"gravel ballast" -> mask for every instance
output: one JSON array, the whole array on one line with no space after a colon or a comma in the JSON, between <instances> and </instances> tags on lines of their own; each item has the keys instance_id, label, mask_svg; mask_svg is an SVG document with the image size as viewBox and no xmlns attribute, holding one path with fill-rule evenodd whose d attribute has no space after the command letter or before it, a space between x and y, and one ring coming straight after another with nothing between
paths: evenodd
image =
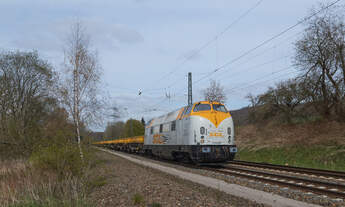
<instances>
[{"instance_id":1,"label":"gravel ballast","mask_svg":"<svg viewBox=\"0 0 345 207\"><path fill-rule=\"evenodd\" d=\"M209 207L218 206L269 206L235 196L232 196L220 191L182 179L154 169L134 163L121 157L112 155L106 152L98 151L96 155L100 163L95 168L94 174L99 177L99 181L94 184L99 186L92 191L89 198L96 206L121 206L125 207L130 206L160 207L171 206L201 206Z\"/></svg>"},{"instance_id":2,"label":"gravel ballast","mask_svg":"<svg viewBox=\"0 0 345 207\"><path fill-rule=\"evenodd\" d=\"M224 192L233 196L244 198L253 201L267 205L276 206L311 206L318 206L316 205L310 204L286 198L276 195L262 191L260 191L242 186L225 182L223 180L201 175L183 171L173 168L166 166L159 165L159 164L134 158L130 156L124 154L106 150L108 152L117 155L136 163L165 172L183 179L187 180ZM219 205L212 205L215 206L221 206Z\"/></svg>"},{"instance_id":3,"label":"gravel ballast","mask_svg":"<svg viewBox=\"0 0 345 207\"><path fill-rule=\"evenodd\" d=\"M197 169L186 166L172 162L167 162L162 160L158 160L142 156L120 152L117 152L137 159L153 162L162 165L175 168L184 171L211 177L222 180L228 183L238 184L239 185L267 192L271 194L275 194L284 197L304 202L323 206L332 207L345 207L345 199L337 199L311 193L291 188L279 186L252 180L250 179L226 175L207 170L201 169Z\"/></svg>"}]
</instances>

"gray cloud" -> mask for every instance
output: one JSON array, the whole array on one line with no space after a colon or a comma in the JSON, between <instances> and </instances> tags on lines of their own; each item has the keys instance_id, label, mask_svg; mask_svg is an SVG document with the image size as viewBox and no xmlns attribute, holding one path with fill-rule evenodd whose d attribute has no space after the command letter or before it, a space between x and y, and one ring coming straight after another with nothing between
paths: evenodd
<instances>
[{"instance_id":1,"label":"gray cloud","mask_svg":"<svg viewBox=\"0 0 345 207\"><path fill-rule=\"evenodd\" d=\"M64 18L66 19L49 22L43 22L33 25L24 25L21 29L22 32L18 32L15 36L8 36L8 42L10 47L25 49L35 49L48 52L55 51L61 51L70 29L71 25L78 19L74 18ZM143 36L135 30L127 26L116 24L111 24L100 20L92 19L81 19L81 21L84 25L88 34L91 38L92 45L98 48L113 50L125 46L122 44L135 44L143 42L144 40ZM37 29L35 28L44 28L44 31Z\"/></svg>"},{"instance_id":2,"label":"gray cloud","mask_svg":"<svg viewBox=\"0 0 345 207\"><path fill-rule=\"evenodd\" d=\"M9 43L17 48L23 49L27 49L32 50L32 49L37 50L42 50L48 52L55 51L55 50L60 48L57 42L55 37L51 37L50 35L36 34L28 34L25 36L16 38L10 41Z\"/></svg>"},{"instance_id":3,"label":"gray cloud","mask_svg":"<svg viewBox=\"0 0 345 207\"><path fill-rule=\"evenodd\" d=\"M111 36L118 41L122 43L126 43L130 44L143 42L144 40L143 36L138 32L134 30L129 28L122 25L115 25L111 27L110 28Z\"/></svg>"}]
</instances>

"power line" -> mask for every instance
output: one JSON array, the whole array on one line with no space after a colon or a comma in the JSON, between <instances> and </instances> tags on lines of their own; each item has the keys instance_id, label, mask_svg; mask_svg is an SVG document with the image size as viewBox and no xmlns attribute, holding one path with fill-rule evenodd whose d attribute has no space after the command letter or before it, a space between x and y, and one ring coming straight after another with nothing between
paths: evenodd
<instances>
[{"instance_id":1,"label":"power line","mask_svg":"<svg viewBox=\"0 0 345 207\"><path fill-rule=\"evenodd\" d=\"M302 31L299 32L287 37L288 38L281 39L283 40L277 43L271 47L268 48L257 54L253 55L249 57L244 61L238 63L237 65L241 65L249 62L254 59L263 55L270 51L270 50L275 49L280 46L289 42L286 41L289 40L298 35L304 32Z\"/></svg>"},{"instance_id":2,"label":"power line","mask_svg":"<svg viewBox=\"0 0 345 207\"><path fill-rule=\"evenodd\" d=\"M262 81L257 83L246 85L246 86L234 89L230 89L228 90L237 91L241 90L252 87L265 83L275 80L277 80L282 77L284 77L290 74L294 74L298 72L299 71L291 71L287 73L285 73L283 74L274 78Z\"/></svg>"},{"instance_id":3,"label":"power line","mask_svg":"<svg viewBox=\"0 0 345 207\"><path fill-rule=\"evenodd\" d=\"M304 31L301 31L288 37L283 39L283 40L279 42L273 46L266 49L260 53L252 56L250 57L246 60L237 64L238 65L242 65L252 61L254 59L265 54L271 50L276 48L281 45L286 43L286 41L302 33ZM250 67L250 68L254 67L260 67L264 65L269 64L269 63L277 61L279 59L277 59L264 63ZM174 85L183 80L184 79L177 79L177 80L168 86L168 88L170 88ZM195 75L195 73L193 73L193 75L194 77L198 75L209 75L209 72L205 72L203 73L199 73ZM281 59L282 59L286 57L285 55L284 57L278 58ZM236 72L235 76L238 75ZM249 68L248 68L244 70L248 70Z\"/></svg>"},{"instance_id":4,"label":"power line","mask_svg":"<svg viewBox=\"0 0 345 207\"><path fill-rule=\"evenodd\" d=\"M239 75L245 71L250 71L248 70L254 69L270 64L286 58L289 57L290 57L290 55L286 55L284 56L270 60L263 63L260 63L256 65L251 66L241 70L241 71L236 72L238 73L231 74L228 76L223 76L222 74L222 78L218 79L221 80L223 79L231 76L231 78Z\"/></svg>"},{"instance_id":5,"label":"power line","mask_svg":"<svg viewBox=\"0 0 345 207\"><path fill-rule=\"evenodd\" d=\"M275 74L279 73L283 71L289 70L293 68L294 67L290 65L290 66L284 68L277 71L275 71L269 74L262 76L251 81L245 83L247 84L244 85L253 85L250 83L253 83L259 80L264 79ZM239 88L243 88L243 85L241 86L234 87L229 89L231 92L231 90L235 90Z\"/></svg>"},{"instance_id":6,"label":"power line","mask_svg":"<svg viewBox=\"0 0 345 207\"><path fill-rule=\"evenodd\" d=\"M332 3L316 12L315 12L311 15L305 18L293 25L287 28L279 33L264 41L258 45L251 49L245 52L239 56L230 61L227 62L221 66L216 68L212 71L210 73L194 82L193 84L195 84L206 78L210 76L229 65L239 60L245 56L256 50L266 44L284 34L294 28L310 19L318 14L323 11L334 5L340 1L342 0L337 0Z\"/></svg>"},{"instance_id":7,"label":"power line","mask_svg":"<svg viewBox=\"0 0 345 207\"><path fill-rule=\"evenodd\" d=\"M243 53L239 56L227 62L221 66L217 67L206 75L194 82L192 83L195 84L205 79L229 65L234 63L251 53L261 47L281 36L299 25L307 21L318 14L336 4L342 0L337 0L322 8L318 11L297 22L297 23L287 28L279 33L264 41L258 45L251 49ZM206 44L205 49L217 36L215 38L208 42L211 42ZM181 65L188 61L188 56L187 59L185 59ZM172 74L175 70L172 70L168 75ZM202 46L200 50L204 49ZM284 70L289 68L292 66L288 66L290 67L284 69ZM262 2L260 1L259 0L258 4ZM198 53L194 53L195 56ZM194 56L190 56L189 58L190 58ZM276 79L271 79L273 80L277 79L275 78ZM257 81L257 78L256 80L253 81ZM165 100L161 101L164 102ZM256 84L251 84L254 85Z\"/></svg>"},{"instance_id":8,"label":"power line","mask_svg":"<svg viewBox=\"0 0 345 207\"><path fill-rule=\"evenodd\" d=\"M183 65L198 54L203 50L208 47L211 43L215 41L229 30L238 22L246 16L253 10L260 5L263 1L264 0L259 0L259 1L247 10L232 22L226 28L216 35L215 36L200 47L192 52L191 54L184 58L184 60L179 64L172 69L169 73L165 74L162 78L158 79L155 83L161 81L175 72Z\"/></svg>"},{"instance_id":9,"label":"power line","mask_svg":"<svg viewBox=\"0 0 345 207\"><path fill-rule=\"evenodd\" d=\"M175 72L183 65L192 58L206 48L213 42L226 33L232 27L243 18L246 16L253 10L260 5L263 1L264 0L259 0L259 1L247 10L241 15L237 18L229 25L223 30L214 37L192 53L192 54L185 58L183 61L167 74L162 77L162 78L158 80L158 82L164 79L169 76ZM178 79L178 80L169 85L167 88L169 88L179 82L182 79ZM152 107L153 108L154 108L160 104L161 102L159 102ZM150 89L153 90L158 90L167 89L165 88L161 88L157 89ZM166 100L164 99L162 102L164 102Z\"/></svg>"}]
</instances>

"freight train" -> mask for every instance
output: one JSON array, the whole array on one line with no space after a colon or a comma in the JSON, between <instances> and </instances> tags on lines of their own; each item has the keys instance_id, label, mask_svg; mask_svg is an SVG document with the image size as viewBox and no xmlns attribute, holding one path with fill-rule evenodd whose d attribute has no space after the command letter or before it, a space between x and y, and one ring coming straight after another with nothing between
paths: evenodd
<instances>
[{"instance_id":1,"label":"freight train","mask_svg":"<svg viewBox=\"0 0 345 207\"><path fill-rule=\"evenodd\" d=\"M146 124L144 136L131 137L100 142L95 143L112 149L130 152L149 154L162 158L180 161L190 161L194 163L208 163L223 162L233 160L237 151L237 148L234 142L235 137L233 120L231 115L224 105L218 102L200 101L158 117L151 120Z\"/></svg>"}]
</instances>

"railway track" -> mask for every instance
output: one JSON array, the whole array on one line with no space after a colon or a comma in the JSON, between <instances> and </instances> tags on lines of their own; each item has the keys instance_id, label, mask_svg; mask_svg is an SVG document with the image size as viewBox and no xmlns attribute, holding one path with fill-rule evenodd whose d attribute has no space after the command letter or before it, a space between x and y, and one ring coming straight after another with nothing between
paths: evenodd
<instances>
[{"instance_id":1,"label":"railway track","mask_svg":"<svg viewBox=\"0 0 345 207\"><path fill-rule=\"evenodd\" d=\"M333 171L329 170L325 170L309 168L298 167L288 166L279 165L264 163L258 163L254 162L242 161L234 160L234 161L227 162L232 165L237 165L248 166L252 167L265 169L282 171L283 172L287 172L306 175L317 176L321 178L329 179L333 179L341 182L345 182L345 172Z\"/></svg>"},{"instance_id":2,"label":"railway track","mask_svg":"<svg viewBox=\"0 0 345 207\"><path fill-rule=\"evenodd\" d=\"M231 161L224 165L217 164L213 165L195 165L188 163L184 163L168 160L163 160L166 162L181 165L185 167L197 169L201 169L215 172L216 173L246 178L250 180L256 180L262 182L280 186L281 187L288 187L306 192L310 192L315 194L328 196L332 198L345 200L345 173L341 172L325 170L320 170L316 169L285 166L264 163L260 163L241 161ZM162 161L162 159L150 156L146 156L147 158ZM323 180L317 178L336 179L332 182ZM305 175L309 175L306 179ZM296 175L291 175L292 173Z\"/></svg>"},{"instance_id":3,"label":"railway track","mask_svg":"<svg viewBox=\"0 0 345 207\"><path fill-rule=\"evenodd\" d=\"M225 165L221 168L208 168L206 169L219 173L239 177L243 177L248 179L255 180L266 183L277 185L283 187L288 187L321 195L325 195L330 197L335 198L345 199L345 181L344 183L345 174L340 172L314 169L283 166L260 163L247 162L239 161L228 162L231 165ZM337 178L337 181L342 181L344 182L335 182L327 181L319 179L319 175L325 178ZM301 177L302 172L305 175L310 175L307 177ZM248 166L256 168L248 168ZM275 171L269 171L273 169ZM295 175L291 175L292 172Z\"/></svg>"}]
</instances>

